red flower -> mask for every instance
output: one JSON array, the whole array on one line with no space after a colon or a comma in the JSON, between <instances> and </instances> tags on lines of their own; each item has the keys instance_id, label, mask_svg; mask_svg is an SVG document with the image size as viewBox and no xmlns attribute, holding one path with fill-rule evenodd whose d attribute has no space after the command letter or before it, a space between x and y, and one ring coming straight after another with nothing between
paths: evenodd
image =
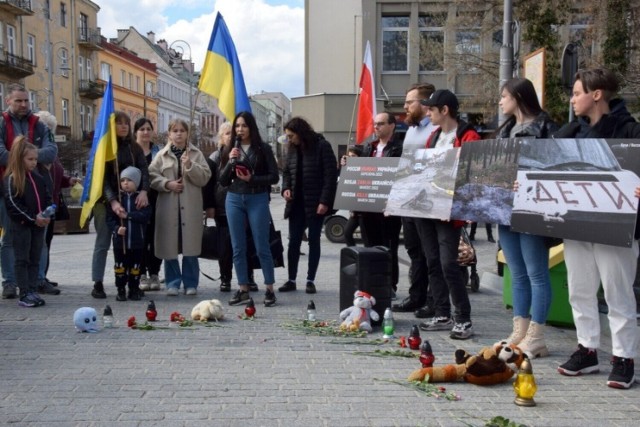
<instances>
[{"instance_id":1,"label":"red flower","mask_svg":"<svg viewBox=\"0 0 640 427\"><path fill-rule=\"evenodd\" d=\"M406 338L405 336L400 336L399 341L399 345L401 348L405 348L407 347Z\"/></svg>"},{"instance_id":2,"label":"red flower","mask_svg":"<svg viewBox=\"0 0 640 427\"><path fill-rule=\"evenodd\" d=\"M128 320L127 323L128 327L134 329L137 327L137 324L135 316L131 316Z\"/></svg>"},{"instance_id":3,"label":"red flower","mask_svg":"<svg viewBox=\"0 0 640 427\"><path fill-rule=\"evenodd\" d=\"M172 312L170 315L170 321L173 322L183 322L185 319L183 315L176 311L177 312Z\"/></svg>"}]
</instances>

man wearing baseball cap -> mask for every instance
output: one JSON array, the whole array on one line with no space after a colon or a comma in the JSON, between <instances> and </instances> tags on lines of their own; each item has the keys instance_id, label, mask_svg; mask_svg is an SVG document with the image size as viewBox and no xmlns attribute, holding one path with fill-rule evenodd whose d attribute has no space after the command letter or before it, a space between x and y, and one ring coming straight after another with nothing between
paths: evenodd
<instances>
[{"instance_id":1,"label":"man wearing baseball cap","mask_svg":"<svg viewBox=\"0 0 640 427\"><path fill-rule=\"evenodd\" d=\"M427 261L430 285L434 299L435 317L420 324L421 330L432 331L451 329L450 338L455 339L469 339L473 334L473 327L471 321L471 308L461 269L457 262L460 228L464 225L464 221L442 221L438 219L420 218L416 225ZM462 143L481 139L477 132L468 124L458 119L459 103L457 98L450 90L437 90L427 99L421 100L421 104L428 107L427 115L433 124L440 127L430 135L426 145L426 149L454 147L460 147ZM451 316L451 303L454 307L454 317Z\"/></svg>"}]
</instances>

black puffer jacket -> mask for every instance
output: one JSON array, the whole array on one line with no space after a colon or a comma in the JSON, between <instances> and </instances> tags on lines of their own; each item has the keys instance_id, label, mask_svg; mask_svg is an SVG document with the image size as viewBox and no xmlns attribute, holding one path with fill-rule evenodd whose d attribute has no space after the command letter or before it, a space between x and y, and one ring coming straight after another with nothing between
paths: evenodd
<instances>
[{"instance_id":1,"label":"black puffer jacket","mask_svg":"<svg viewBox=\"0 0 640 427\"><path fill-rule=\"evenodd\" d=\"M117 199L120 191L120 182L119 173L128 167L133 166L137 168L141 171L141 182L138 191L144 191L149 192L150 188L150 181L148 169L148 164L142 148L136 143L127 138L127 139L118 138L117 157L117 172L116 169L116 162L113 160L106 163L103 191L103 196L106 201L110 202Z\"/></svg>"},{"instance_id":2,"label":"black puffer jacket","mask_svg":"<svg viewBox=\"0 0 640 427\"><path fill-rule=\"evenodd\" d=\"M260 143L258 147L252 146L248 153L242 156L241 162L249 167L252 171L252 175L249 183L236 178L235 172L235 168L230 161L223 167L219 175L219 181L221 185L228 187L227 191L238 194L257 194L265 192L271 193L271 185L276 184L279 180L279 174L277 164L271 147L265 143Z\"/></svg>"},{"instance_id":3,"label":"black puffer jacket","mask_svg":"<svg viewBox=\"0 0 640 427\"><path fill-rule=\"evenodd\" d=\"M546 112L541 112L526 128L516 133L516 137L530 136L537 138L551 138L554 133L559 129L559 126L550 118ZM513 116L508 119L506 124L500 129L497 138L509 138L511 130L516 124L515 116Z\"/></svg>"},{"instance_id":4,"label":"black puffer jacket","mask_svg":"<svg viewBox=\"0 0 640 427\"><path fill-rule=\"evenodd\" d=\"M640 126L631 115L626 108L624 100L620 99L614 99L609 102L610 113L604 116L592 127L586 118L581 117L574 121L563 126L559 131L553 135L557 138L640 138Z\"/></svg>"},{"instance_id":5,"label":"black puffer jacket","mask_svg":"<svg viewBox=\"0 0 640 427\"><path fill-rule=\"evenodd\" d=\"M212 176L207 184L203 189L203 209L215 208L215 217L226 216L225 204L228 188L220 184L220 175L222 171L221 163L220 148L218 151L214 152L211 158L207 158L207 162L212 172Z\"/></svg>"},{"instance_id":6,"label":"black puffer jacket","mask_svg":"<svg viewBox=\"0 0 640 427\"><path fill-rule=\"evenodd\" d=\"M283 173L283 179L282 194L286 190L291 190L292 198L303 197L305 213L307 217L315 216L318 204L323 204L329 207L328 213L330 213L333 205L337 184L337 161L330 143L326 141L322 135L318 134L315 144L303 153L301 147L291 146ZM284 219L288 218L292 210L293 200L285 204ZM300 159L302 163L302 172L303 180L301 187L298 182L298 171Z\"/></svg>"}]
</instances>

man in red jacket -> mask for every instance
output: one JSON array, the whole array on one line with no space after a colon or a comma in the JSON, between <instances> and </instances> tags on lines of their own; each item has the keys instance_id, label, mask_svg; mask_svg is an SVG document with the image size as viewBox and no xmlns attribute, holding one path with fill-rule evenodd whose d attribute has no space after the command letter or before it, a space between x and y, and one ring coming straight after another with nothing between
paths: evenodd
<instances>
[{"instance_id":1,"label":"man in red jacket","mask_svg":"<svg viewBox=\"0 0 640 427\"><path fill-rule=\"evenodd\" d=\"M420 328L426 331L446 330L451 329L450 338L455 339L469 339L473 334L473 327L471 321L471 309L467 291L460 268L457 262L460 228L464 223L460 221L442 221L438 219L421 218L417 221L416 226L427 262L429 274L429 281L434 299L435 317L420 324ZM426 149L454 147L460 147L462 143L481 139L475 130L465 122L457 119L459 104L456 96L448 90L436 90L429 99L421 100L421 104L428 107L427 115L433 124L440 127L430 135L426 145ZM451 303L454 307L454 317L451 316Z\"/></svg>"}]
</instances>

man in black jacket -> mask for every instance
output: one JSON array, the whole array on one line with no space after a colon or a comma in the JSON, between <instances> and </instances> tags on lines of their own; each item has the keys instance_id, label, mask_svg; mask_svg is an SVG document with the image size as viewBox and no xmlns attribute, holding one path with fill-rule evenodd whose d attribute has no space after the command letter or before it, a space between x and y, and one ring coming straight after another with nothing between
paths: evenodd
<instances>
[{"instance_id":1,"label":"man in black jacket","mask_svg":"<svg viewBox=\"0 0 640 427\"><path fill-rule=\"evenodd\" d=\"M306 288L306 293L311 294L317 292L314 282L320 259L320 238L325 215L331 212L337 186L337 160L330 144L319 134L315 133L309 123L299 117L294 117L284 127L289 144L289 151L283 173L282 195L286 201L284 217L289 220L288 269L289 279L278 291L283 292L296 290L296 279L303 233L308 228L309 255Z\"/></svg>"},{"instance_id":2,"label":"man in black jacket","mask_svg":"<svg viewBox=\"0 0 640 427\"><path fill-rule=\"evenodd\" d=\"M398 254L399 236L402 225L401 217L395 216L386 216L382 213L372 212L361 212L360 226L365 247L383 246L388 247L392 258L392 277L394 294L397 289L399 277ZM362 157L398 157L402 155L403 146L402 142L395 140L396 121L394 116L387 112L376 114L374 121L374 128L376 140L364 146Z\"/></svg>"}]
</instances>

